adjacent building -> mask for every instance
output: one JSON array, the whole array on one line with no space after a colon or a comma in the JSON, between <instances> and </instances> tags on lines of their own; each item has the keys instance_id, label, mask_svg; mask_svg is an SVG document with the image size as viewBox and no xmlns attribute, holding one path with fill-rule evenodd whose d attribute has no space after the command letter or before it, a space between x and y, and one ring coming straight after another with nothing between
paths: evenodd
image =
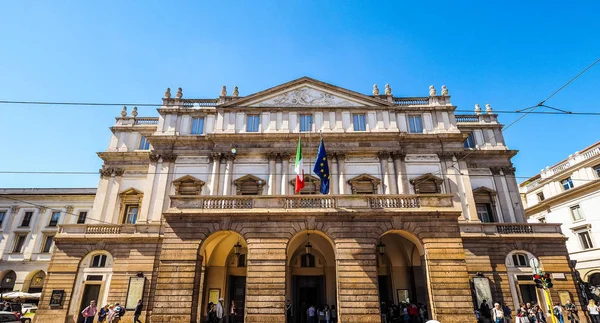
<instances>
[{"instance_id":1,"label":"adjacent building","mask_svg":"<svg viewBox=\"0 0 600 323\"><path fill-rule=\"evenodd\" d=\"M147 322L204 322L208 304L223 298L227 313L232 302L237 305L237 322L285 322L285 300L291 300L294 322L300 322L306 305L335 305L341 322L381 322L381 304L408 302L425 304L429 317L442 322L475 322L473 310L483 299L513 304L534 301L545 304L544 296L533 286L530 260L537 259L541 268L554 276L553 300L567 297L580 304L560 224L527 223L511 160L517 152L508 148L501 133L502 127L489 104L468 115L456 115L445 85L439 93L431 85L428 96L395 97L387 84L381 94L377 86L367 95L305 77L242 97L236 86L230 94L224 85L218 98L185 99L181 88L173 95L167 89L156 117L139 117L135 107L129 114L125 108L112 127L109 147L98 155L104 162L93 204L84 224L72 222L59 225L37 315L36 322L76 322L81 309L94 298L101 304L118 302L132 308L139 298L145 302L143 316ZM306 186L296 193L295 164L299 140L302 145ZM315 161L321 138L327 154ZM329 181L329 194L320 193L321 181ZM312 173L316 163L322 176Z\"/></svg>"},{"instance_id":2,"label":"adjacent building","mask_svg":"<svg viewBox=\"0 0 600 323\"><path fill-rule=\"evenodd\" d=\"M59 226L65 224L82 224L89 223L87 216L92 208L96 189L54 189L0 189L0 293L15 291L30 293L40 293L44 284L54 245L54 238L58 231Z\"/></svg>"},{"instance_id":3,"label":"adjacent building","mask_svg":"<svg viewBox=\"0 0 600 323\"><path fill-rule=\"evenodd\" d=\"M568 239L566 243L571 259L576 263L575 267L583 281L588 283L592 286L600 287L600 215L598 211L600 207L600 142L593 145L571 155L566 159L552 166L541 170L539 174L520 184L520 188L525 206L525 211L530 223L560 223L564 234Z\"/></svg>"}]
</instances>

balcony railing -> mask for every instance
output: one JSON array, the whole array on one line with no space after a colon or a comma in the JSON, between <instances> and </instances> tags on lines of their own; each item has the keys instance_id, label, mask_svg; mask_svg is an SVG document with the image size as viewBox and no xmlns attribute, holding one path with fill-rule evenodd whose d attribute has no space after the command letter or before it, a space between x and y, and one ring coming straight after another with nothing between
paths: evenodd
<instances>
[{"instance_id":1,"label":"balcony railing","mask_svg":"<svg viewBox=\"0 0 600 323\"><path fill-rule=\"evenodd\" d=\"M157 125L159 120L159 118L157 117L141 117L137 118L134 118L134 124L137 125Z\"/></svg>"},{"instance_id":2,"label":"balcony railing","mask_svg":"<svg viewBox=\"0 0 600 323\"><path fill-rule=\"evenodd\" d=\"M597 144L587 148L581 152L577 152L565 160L551 167L547 168L541 172L541 177L546 178L558 174L571 167L577 164L587 160L596 156L600 154L600 144Z\"/></svg>"},{"instance_id":3,"label":"balcony railing","mask_svg":"<svg viewBox=\"0 0 600 323\"><path fill-rule=\"evenodd\" d=\"M455 116L457 123L478 123L479 121L479 116L475 115L455 115Z\"/></svg>"},{"instance_id":4,"label":"balcony railing","mask_svg":"<svg viewBox=\"0 0 600 323\"><path fill-rule=\"evenodd\" d=\"M488 236L519 235L528 235L553 234L563 235L559 224L531 223L489 223L467 222L460 224L460 229L464 236L479 236L483 235Z\"/></svg>"},{"instance_id":5,"label":"balcony railing","mask_svg":"<svg viewBox=\"0 0 600 323\"><path fill-rule=\"evenodd\" d=\"M427 97L416 97L412 98L394 98L393 100L395 105L407 106L408 105L428 105L429 103L429 98Z\"/></svg>"},{"instance_id":6,"label":"balcony railing","mask_svg":"<svg viewBox=\"0 0 600 323\"><path fill-rule=\"evenodd\" d=\"M396 195L349 195L303 195L281 196L258 195L254 196L224 196L174 195L170 196L171 200L171 208L180 209L203 209L207 210L232 209L240 210L257 209L279 209L283 210L302 209L342 209L346 210L373 209L387 209L450 208L454 207L451 195L447 194Z\"/></svg>"},{"instance_id":7,"label":"balcony railing","mask_svg":"<svg viewBox=\"0 0 600 323\"><path fill-rule=\"evenodd\" d=\"M81 237L88 239L98 236L99 239L101 235L115 235L133 237L156 237L160 231L160 224L124 224L120 225L114 224L64 224L66 225L61 225L58 233L56 237L57 239L74 236Z\"/></svg>"}]
</instances>

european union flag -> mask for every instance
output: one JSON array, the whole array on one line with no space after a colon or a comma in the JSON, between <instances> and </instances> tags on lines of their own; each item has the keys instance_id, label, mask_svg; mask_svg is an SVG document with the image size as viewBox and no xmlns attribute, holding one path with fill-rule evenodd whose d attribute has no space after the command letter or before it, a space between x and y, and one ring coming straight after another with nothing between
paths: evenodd
<instances>
[{"instance_id":1,"label":"european union flag","mask_svg":"<svg viewBox=\"0 0 600 323\"><path fill-rule=\"evenodd\" d=\"M327 156L325 148L323 139L321 139L316 160L315 161L315 165L313 171L321 180L321 185L320 192L323 194L328 194L329 191L330 175L328 164Z\"/></svg>"}]
</instances>

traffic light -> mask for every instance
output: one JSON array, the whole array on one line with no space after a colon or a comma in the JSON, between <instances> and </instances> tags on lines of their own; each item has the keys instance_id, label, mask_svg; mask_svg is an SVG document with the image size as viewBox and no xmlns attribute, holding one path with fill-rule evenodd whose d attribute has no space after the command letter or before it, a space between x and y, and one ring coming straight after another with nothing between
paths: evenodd
<instances>
[{"instance_id":1,"label":"traffic light","mask_svg":"<svg viewBox=\"0 0 600 323\"><path fill-rule=\"evenodd\" d=\"M546 288L552 288L553 286L552 280L549 273L545 273L543 277L543 281Z\"/></svg>"},{"instance_id":2,"label":"traffic light","mask_svg":"<svg viewBox=\"0 0 600 323\"><path fill-rule=\"evenodd\" d=\"M542 276L541 276L538 274L534 274L533 276L533 280L537 288L543 289Z\"/></svg>"}]
</instances>

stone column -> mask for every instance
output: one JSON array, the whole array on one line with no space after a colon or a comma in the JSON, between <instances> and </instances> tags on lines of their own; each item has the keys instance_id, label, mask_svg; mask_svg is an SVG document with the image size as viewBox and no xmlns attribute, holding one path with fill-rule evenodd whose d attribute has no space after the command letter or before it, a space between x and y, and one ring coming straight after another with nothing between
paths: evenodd
<instances>
[{"instance_id":1,"label":"stone column","mask_svg":"<svg viewBox=\"0 0 600 323\"><path fill-rule=\"evenodd\" d=\"M276 164L275 166L276 161L277 153L268 153L267 156L269 168L268 182L268 195L275 195L276 193Z\"/></svg>"},{"instance_id":2,"label":"stone column","mask_svg":"<svg viewBox=\"0 0 600 323\"><path fill-rule=\"evenodd\" d=\"M408 183L408 179L406 170L406 166L404 160L406 156L405 152L400 151L396 151L392 153L392 158L393 158L396 176L396 181L397 181L396 185L398 190L398 194L408 194L409 192Z\"/></svg>"},{"instance_id":3,"label":"stone column","mask_svg":"<svg viewBox=\"0 0 600 323\"><path fill-rule=\"evenodd\" d=\"M224 176L223 195L226 196L230 195L231 190L232 178L233 167L233 163L235 159L235 155L231 153L227 153L223 155L227 162Z\"/></svg>"},{"instance_id":4,"label":"stone column","mask_svg":"<svg viewBox=\"0 0 600 323\"><path fill-rule=\"evenodd\" d=\"M477 221L478 219L476 208L476 205L473 193L473 190L468 169L467 163L464 159L457 162L460 173L458 175L460 180L459 184L459 188L462 188L464 194L464 198L461 204L465 204L467 209L467 213L463 213L464 218L470 221Z\"/></svg>"},{"instance_id":5,"label":"stone column","mask_svg":"<svg viewBox=\"0 0 600 323\"><path fill-rule=\"evenodd\" d=\"M346 192L350 192L347 189L346 177L345 170L346 172L345 165L346 153L336 153L336 158L338 166L339 180L339 194L346 194Z\"/></svg>"},{"instance_id":6,"label":"stone column","mask_svg":"<svg viewBox=\"0 0 600 323\"><path fill-rule=\"evenodd\" d=\"M285 322L285 304L286 260L286 250L288 239L279 236L277 227L279 224L275 223L271 223L272 231L266 232L262 234L256 232L256 237L247 239L248 250L247 261L246 290L246 302L245 304L246 318L245 322L251 323L258 322Z\"/></svg>"},{"instance_id":7,"label":"stone column","mask_svg":"<svg viewBox=\"0 0 600 323\"><path fill-rule=\"evenodd\" d=\"M515 176L515 168L511 166L507 167L502 167L502 172L503 172L508 189L508 193L511 200L511 208L513 209L516 222L526 222L525 217L523 210L522 202L519 191L517 182Z\"/></svg>"},{"instance_id":8,"label":"stone column","mask_svg":"<svg viewBox=\"0 0 600 323\"><path fill-rule=\"evenodd\" d=\"M289 193L289 160L291 156L291 154L287 153L281 153L280 155L282 162L282 167L281 176L280 187L281 185L280 194L283 195L288 195Z\"/></svg>"},{"instance_id":9,"label":"stone column","mask_svg":"<svg viewBox=\"0 0 600 323\"><path fill-rule=\"evenodd\" d=\"M388 157L386 161L387 162L388 176L389 183L390 189L390 194L398 194L398 190L397 183L396 175L394 170L394 166L393 159L392 159ZM390 152L390 156L391 158L391 154Z\"/></svg>"},{"instance_id":10,"label":"stone column","mask_svg":"<svg viewBox=\"0 0 600 323\"><path fill-rule=\"evenodd\" d=\"M222 155L221 153L212 153L210 157L212 162L212 167L210 181L209 185L210 195L217 195L218 191L219 181L220 167Z\"/></svg>"},{"instance_id":11,"label":"stone column","mask_svg":"<svg viewBox=\"0 0 600 323\"><path fill-rule=\"evenodd\" d=\"M388 164L389 152L385 151L381 151L377 153L377 155L380 161L381 172L382 186L381 193L384 194L391 194L390 189L390 182L388 168Z\"/></svg>"},{"instance_id":12,"label":"stone column","mask_svg":"<svg viewBox=\"0 0 600 323\"><path fill-rule=\"evenodd\" d=\"M328 158L332 161L331 167L332 165L331 176L331 184L332 194L339 194L339 170L337 158L337 153L333 153L331 157Z\"/></svg>"},{"instance_id":13,"label":"stone column","mask_svg":"<svg viewBox=\"0 0 600 323\"><path fill-rule=\"evenodd\" d=\"M506 181L506 179L503 175L502 170L503 167L489 167L493 175L494 182L498 195L498 200L502 214L498 216L498 222L516 222L516 218L514 212L513 206Z\"/></svg>"},{"instance_id":14,"label":"stone column","mask_svg":"<svg viewBox=\"0 0 600 323\"><path fill-rule=\"evenodd\" d=\"M160 156L161 163L156 165L159 172L157 179L156 177L157 184L157 188L153 196L153 204L150 208L148 215L148 222L159 222L161 218L162 213L164 210L165 201L168 201L168 194L167 189L172 180L173 172L170 171L178 156L168 153Z\"/></svg>"},{"instance_id":15,"label":"stone column","mask_svg":"<svg viewBox=\"0 0 600 323\"><path fill-rule=\"evenodd\" d=\"M282 175L281 177L282 171L282 159L281 155L278 154L276 158L275 171L275 181L274 194L279 195L281 194L282 187L281 186L281 181Z\"/></svg>"},{"instance_id":16,"label":"stone column","mask_svg":"<svg viewBox=\"0 0 600 323\"><path fill-rule=\"evenodd\" d=\"M104 222L108 222L116 224L120 223L119 218L119 213L117 209L117 205L118 195L120 187L121 177L124 172L124 168L110 167L104 167L100 170L101 178L108 178L108 183L107 187L106 198L104 202L103 213L100 217L100 220Z\"/></svg>"}]
</instances>

